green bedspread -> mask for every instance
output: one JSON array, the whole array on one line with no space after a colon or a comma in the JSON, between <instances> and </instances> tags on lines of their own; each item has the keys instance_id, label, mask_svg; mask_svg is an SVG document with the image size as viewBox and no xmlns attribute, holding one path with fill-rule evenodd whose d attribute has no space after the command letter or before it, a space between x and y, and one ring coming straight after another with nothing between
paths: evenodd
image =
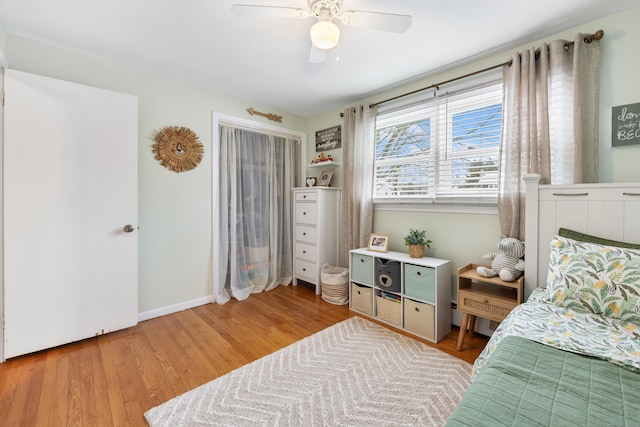
<instances>
[{"instance_id":1,"label":"green bedspread","mask_svg":"<svg viewBox=\"0 0 640 427\"><path fill-rule=\"evenodd\" d=\"M546 301L544 288L539 288L534 290L526 302L517 306L498 327L474 364L473 377L480 372L504 337L515 335L567 351L596 357L633 370L640 372L640 326L633 323L623 323L618 320L591 313L579 313L569 308L557 306Z\"/></svg>"},{"instance_id":2,"label":"green bedspread","mask_svg":"<svg viewBox=\"0 0 640 427\"><path fill-rule=\"evenodd\" d=\"M503 338L486 364L480 372L447 423L447 427L462 426L640 426L640 374L606 361L561 350L516 336L508 336Z\"/></svg>"}]
</instances>

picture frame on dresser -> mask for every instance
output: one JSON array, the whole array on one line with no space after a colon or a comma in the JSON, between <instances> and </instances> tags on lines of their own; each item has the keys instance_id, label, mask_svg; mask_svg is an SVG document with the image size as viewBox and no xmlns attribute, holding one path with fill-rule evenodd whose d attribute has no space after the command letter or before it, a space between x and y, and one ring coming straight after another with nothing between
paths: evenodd
<instances>
[{"instance_id":1,"label":"picture frame on dresser","mask_svg":"<svg viewBox=\"0 0 640 427\"><path fill-rule=\"evenodd\" d=\"M368 251L381 252L385 253L388 252L389 242L390 236L385 234L371 233L368 240Z\"/></svg>"},{"instance_id":2,"label":"picture frame on dresser","mask_svg":"<svg viewBox=\"0 0 640 427\"><path fill-rule=\"evenodd\" d=\"M317 184L317 186L326 187L328 187L332 178L333 174L333 170L324 170L326 171L322 171L319 180Z\"/></svg>"}]
</instances>

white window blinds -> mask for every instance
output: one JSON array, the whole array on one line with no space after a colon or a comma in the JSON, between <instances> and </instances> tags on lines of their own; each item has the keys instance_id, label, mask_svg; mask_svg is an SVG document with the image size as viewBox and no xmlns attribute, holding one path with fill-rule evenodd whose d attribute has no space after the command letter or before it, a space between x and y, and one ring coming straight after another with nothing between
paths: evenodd
<instances>
[{"instance_id":1,"label":"white window blinds","mask_svg":"<svg viewBox=\"0 0 640 427\"><path fill-rule=\"evenodd\" d=\"M459 90L454 93L436 93L428 99L397 105L378 114L376 129L376 150L374 180L374 200L380 202L399 201L465 203L495 203L497 194L499 152L502 124L502 81L495 81L478 86Z\"/></svg>"}]
</instances>

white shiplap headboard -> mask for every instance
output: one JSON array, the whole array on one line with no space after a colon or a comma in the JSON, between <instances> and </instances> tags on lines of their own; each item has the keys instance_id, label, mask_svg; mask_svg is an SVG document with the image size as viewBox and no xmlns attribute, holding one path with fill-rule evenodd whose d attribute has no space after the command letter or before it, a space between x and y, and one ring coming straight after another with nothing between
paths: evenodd
<instances>
[{"instance_id":1,"label":"white shiplap headboard","mask_svg":"<svg viewBox=\"0 0 640 427\"><path fill-rule=\"evenodd\" d=\"M525 299L537 287L546 285L551 240L561 227L604 238L627 242L640 243L640 183L611 183L560 185L540 185L540 176L533 174L524 177L526 188L525 267Z\"/></svg>"}]
</instances>

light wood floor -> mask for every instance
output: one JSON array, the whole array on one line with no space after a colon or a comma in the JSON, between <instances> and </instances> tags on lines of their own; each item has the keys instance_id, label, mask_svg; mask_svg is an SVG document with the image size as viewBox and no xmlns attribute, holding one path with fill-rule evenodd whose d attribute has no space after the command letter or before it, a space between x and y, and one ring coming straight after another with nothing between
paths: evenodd
<instances>
[{"instance_id":1,"label":"light wood floor","mask_svg":"<svg viewBox=\"0 0 640 427\"><path fill-rule=\"evenodd\" d=\"M0 365L0 426L147 426L142 415L145 411L193 388L354 315L346 306L338 306L326 303L309 288L289 286L254 295L242 302L233 300L223 305L211 304L142 322L135 327L10 360ZM463 351L455 351L458 329L454 329L443 341L432 346L472 363L487 342L486 337L478 336L466 339Z\"/></svg>"}]
</instances>

